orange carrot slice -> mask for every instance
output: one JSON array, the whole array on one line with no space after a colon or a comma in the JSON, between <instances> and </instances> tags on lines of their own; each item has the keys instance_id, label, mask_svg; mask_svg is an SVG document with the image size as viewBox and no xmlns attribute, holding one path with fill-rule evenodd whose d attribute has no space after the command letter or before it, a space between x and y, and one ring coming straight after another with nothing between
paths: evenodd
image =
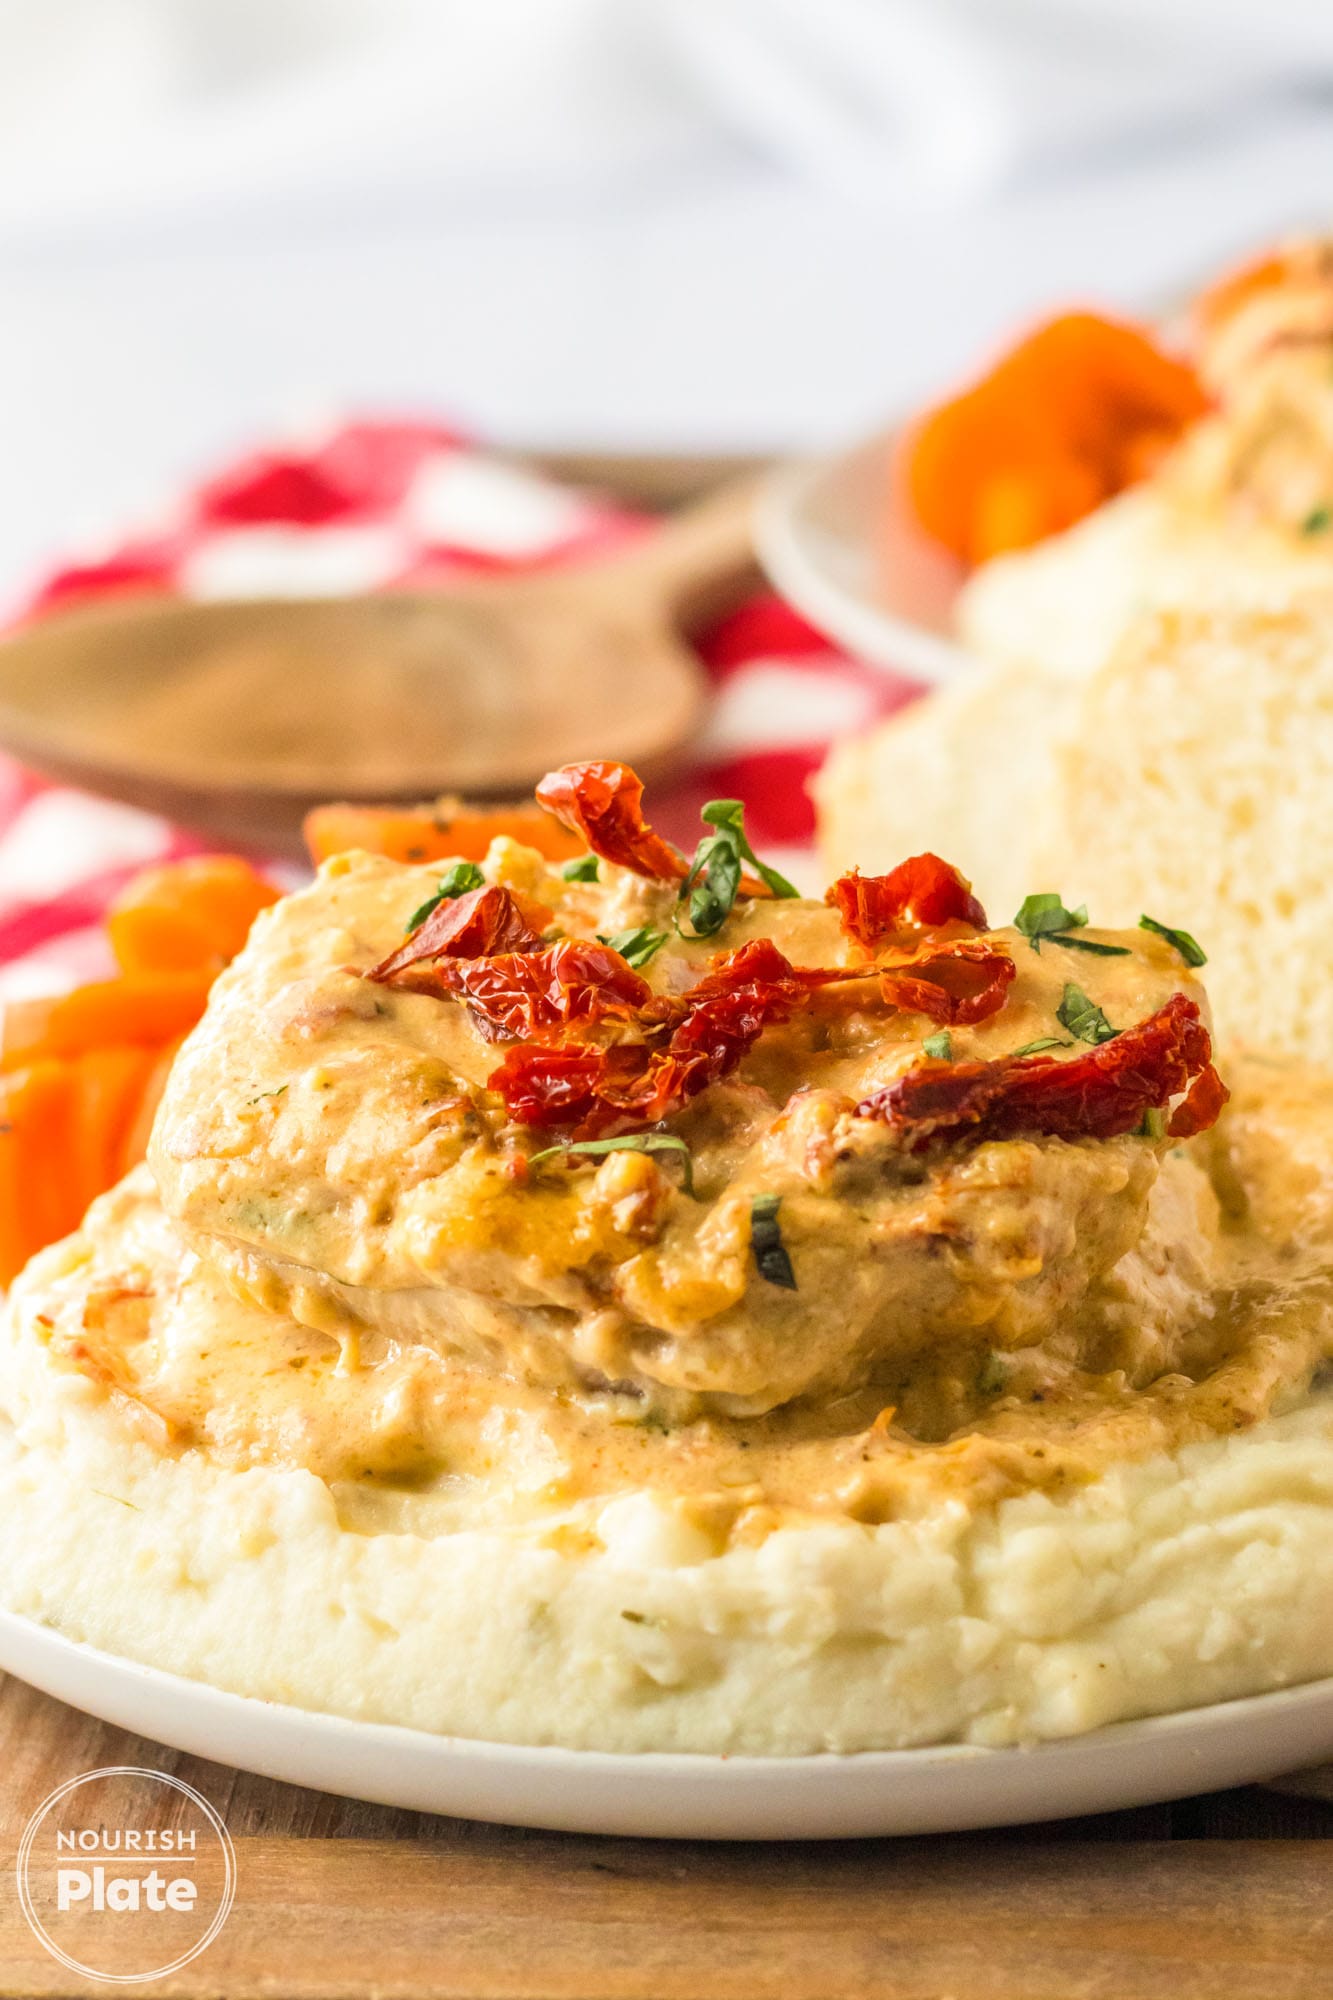
<instances>
[{"instance_id":1,"label":"orange carrot slice","mask_svg":"<svg viewBox=\"0 0 1333 2000\"><path fill-rule=\"evenodd\" d=\"M582 851L580 841L534 804L507 807L462 807L456 799L441 799L433 806L402 808L331 804L316 809L307 816L304 829L307 847L316 865L338 853L358 849L409 864L455 858L481 861L496 836L507 836L534 848L553 861L569 860Z\"/></svg>"},{"instance_id":2,"label":"orange carrot slice","mask_svg":"<svg viewBox=\"0 0 1333 2000\"><path fill-rule=\"evenodd\" d=\"M40 1058L76 1056L109 1045L156 1046L193 1026L202 1015L214 974L210 970L132 974L90 984L47 999L16 1003L5 1009L0 1028L0 1071L12 1070Z\"/></svg>"},{"instance_id":3,"label":"orange carrot slice","mask_svg":"<svg viewBox=\"0 0 1333 2000\"><path fill-rule=\"evenodd\" d=\"M242 858L228 855L207 855L167 864L138 874L110 909L106 926L115 957L124 971L131 974L219 969L243 947L256 914L278 899L279 891Z\"/></svg>"},{"instance_id":4,"label":"orange carrot slice","mask_svg":"<svg viewBox=\"0 0 1333 2000\"><path fill-rule=\"evenodd\" d=\"M117 1180L145 1158L154 1118L174 1060L184 1039L183 1035L174 1038L154 1055L148 1072L142 1083L138 1102L122 1137L109 1184Z\"/></svg>"},{"instance_id":5,"label":"orange carrot slice","mask_svg":"<svg viewBox=\"0 0 1333 2000\"><path fill-rule=\"evenodd\" d=\"M0 1282L7 1284L37 1250L75 1229L83 1213L82 1186L71 1159L75 1123L76 1075L70 1064L45 1059L0 1080Z\"/></svg>"},{"instance_id":6,"label":"orange carrot slice","mask_svg":"<svg viewBox=\"0 0 1333 2000\"><path fill-rule=\"evenodd\" d=\"M183 1037L202 1015L213 979L244 943L255 914L277 899L278 891L238 856L205 856L147 871L132 882L112 910L107 926L121 975L48 998L11 1004L0 1017L0 1282L7 1282L35 1251L75 1228L88 1204L142 1157L166 1076Z\"/></svg>"},{"instance_id":7,"label":"orange carrot slice","mask_svg":"<svg viewBox=\"0 0 1333 2000\"><path fill-rule=\"evenodd\" d=\"M124 1045L89 1051L73 1062L77 1078L71 1163L77 1177L84 1206L120 1179L120 1160L130 1126L139 1113L148 1080L158 1061L157 1051L142 1047Z\"/></svg>"},{"instance_id":8,"label":"orange carrot slice","mask_svg":"<svg viewBox=\"0 0 1333 2000\"><path fill-rule=\"evenodd\" d=\"M902 481L916 517L926 532L968 564L1033 543L1079 520L1148 467L1207 406L1203 390L1190 366L1158 348L1144 330L1087 313L1070 313L1045 323L1005 355L981 381L923 416L905 438L893 477Z\"/></svg>"}]
</instances>

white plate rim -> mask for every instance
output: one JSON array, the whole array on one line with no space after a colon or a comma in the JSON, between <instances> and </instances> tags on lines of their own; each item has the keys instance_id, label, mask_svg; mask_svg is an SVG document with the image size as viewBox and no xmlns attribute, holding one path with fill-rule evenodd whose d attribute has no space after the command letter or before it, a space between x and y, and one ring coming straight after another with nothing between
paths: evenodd
<instances>
[{"instance_id":1,"label":"white plate rim","mask_svg":"<svg viewBox=\"0 0 1333 2000\"><path fill-rule=\"evenodd\" d=\"M887 458L894 437L891 431L849 452L784 464L768 477L757 496L754 515L755 548L761 565L777 591L818 629L866 664L934 686L950 682L978 667L968 649L919 622L895 613L868 592L848 586L818 554L818 538L809 528L806 513L821 492L873 457Z\"/></svg>"},{"instance_id":2,"label":"white plate rim","mask_svg":"<svg viewBox=\"0 0 1333 2000\"><path fill-rule=\"evenodd\" d=\"M658 1752L627 1755L443 1736L260 1700L101 1651L15 1612L0 1609L0 1669L92 1715L177 1750L288 1783L392 1806L488 1822L575 1833L687 1839L802 1840L963 1831L1114 1810L1275 1777L1333 1755L1333 1678L1105 1728L1027 1748L991 1750L962 1746L784 1758Z\"/></svg>"}]
</instances>

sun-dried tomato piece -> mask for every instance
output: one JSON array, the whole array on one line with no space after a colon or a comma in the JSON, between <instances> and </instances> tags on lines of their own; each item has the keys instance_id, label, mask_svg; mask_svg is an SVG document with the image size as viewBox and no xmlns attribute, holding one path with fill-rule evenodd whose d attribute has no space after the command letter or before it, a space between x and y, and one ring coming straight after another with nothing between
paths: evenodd
<instances>
[{"instance_id":1,"label":"sun-dried tomato piece","mask_svg":"<svg viewBox=\"0 0 1333 2000\"><path fill-rule=\"evenodd\" d=\"M715 956L707 973L678 998L681 1009L698 1011L718 1003L766 993L783 994L794 1007L807 987L856 976L856 971L796 968L771 938L760 936L731 951Z\"/></svg>"},{"instance_id":2,"label":"sun-dried tomato piece","mask_svg":"<svg viewBox=\"0 0 1333 2000\"><path fill-rule=\"evenodd\" d=\"M899 1135L908 1151L919 1151L934 1141L965 1139L979 1142L1025 1135L1106 1139L1135 1130L1148 1110L1163 1107L1211 1064L1211 1044L1197 1004L1178 993L1147 1020L1077 1057L1061 1061L1046 1056L1006 1057L989 1062L919 1064L857 1107L857 1115L880 1119ZM1205 1102L1198 1107L1201 1131L1222 1106Z\"/></svg>"},{"instance_id":3,"label":"sun-dried tomato piece","mask_svg":"<svg viewBox=\"0 0 1333 2000\"><path fill-rule=\"evenodd\" d=\"M536 787L536 801L585 842L591 851L601 858L653 879L681 881L687 872L685 857L649 827L642 814L643 785L633 769L608 760L567 765L546 775Z\"/></svg>"},{"instance_id":4,"label":"sun-dried tomato piece","mask_svg":"<svg viewBox=\"0 0 1333 2000\"><path fill-rule=\"evenodd\" d=\"M718 960L708 974L677 999L656 999L639 1012L640 1023L654 1039L600 1050L515 1049L487 1082L504 1097L510 1117L523 1124L575 1126L575 1136L584 1138L656 1123L734 1069L768 1026L791 1017L812 986L847 978L847 973L797 970L769 939L756 939Z\"/></svg>"},{"instance_id":5,"label":"sun-dried tomato piece","mask_svg":"<svg viewBox=\"0 0 1333 2000\"><path fill-rule=\"evenodd\" d=\"M509 1118L520 1125L539 1128L580 1127L599 1107L599 1091L607 1075L607 1052L596 1048L548 1049L523 1044L509 1048L500 1066L488 1079L488 1088L502 1096Z\"/></svg>"},{"instance_id":6,"label":"sun-dried tomato piece","mask_svg":"<svg viewBox=\"0 0 1333 2000\"><path fill-rule=\"evenodd\" d=\"M1174 1138L1189 1138L1209 1129L1216 1121L1231 1094L1210 1062L1195 1080L1183 1101L1175 1108L1167 1127L1168 1135Z\"/></svg>"},{"instance_id":7,"label":"sun-dried tomato piece","mask_svg":"<svg viewBox=\"0 0 1333 2000\"><path fill-rule=\"evenodd\" d=\"M926 952L903 965L880 968L880 987L885 999L905 1010L920 1013L941 1024L950 1026L972 1024L990 1017L1002 1008L1017 970L1010 955L997 945L983 939L961 940Z\"/></svg>"},{"instance_id":8,"label":"sun-dried tomato piece","mask_svg":"<svg viewBox=\"0 0 1333 2000\"><path fill-rule=\"evenodd\" d=\"M540 948L543 929L553 920L551 911L538 902L502 886L485 886L439 904L401 947L370 970L365 977L384 984L412 985L411 972L439 958L476 958L502 953L525 952Z\"/></svg>"},{"instance_id":9,"label":"sun-dried tomato piece","mask_svg":"<svg viewBox=\"0 0 1333 2000\"><path fill-rule=\"evenodd\" d=\"M709 973L679 998L679 1019L664 1048L652 1055L641 1082L628 1097L615 1100L620 1111L633 1111L640 1122L657 1122L736 1067L767 1027L789 1019L812 986L844 975L798 972L770 939L756 939L717 960Z\"/></svg>"},{"instance_id":10,"label":"sun-dried tomato piece","mask_svg":"<svg viewBox=\"0 0 1333 2000\"><path fill-rule=\"evenodd\" d=\"M635 1006L622 979L614 982L610 1004L599 1015L600 993L584 1016L574 1003L568 1016L507 1011L512 987L506 985L499 1007L484 1006L499 1032L483 1027L493 1040L514 1032L538 1042L581 1019L603 1018L624 1003L624 1018L633 1018L645 1039L604 1051L608 1061L550 1071L539 1059L541 1050L519 1051L488 1082L505 1097L510 1116L522 1123L574 1123L581 1138L659 1122L732 1071L768 1028L790 1019L817 988L875 981L875 990L891 1003L952 1024L981 1019L1001 1006L1015 967L1007 954L978 940L962 940L897 967L795 968L771 939L758 938L717 959L708 973L678 998L649 995ZM487 992L491 962L438 968L441 984L469 999ZM537 967L553 957L557 948L517 963ZM576 1073L581 1092L571 1094L568 1079Z\"/></svg>"},{"instance_id":11,"label":"sun-dried tomato piece","mask_svg":"<svg viewBox=\"0 0 1333 2000\"><path fill-rule=\"evenodd\" d=\"M843 931L872 952L908 929L935 929L952 922L964 922L981 931L989 928L985 911L958 870L929 851L904 861L886 875L863 876L856 869L838 879L827 891L825 900L839 911Z\"/></svg>"},{"instance_id":12,"label":"sun-dried tomato piece","mask_svg":"<svg viewBox=\"0 0 1333 2000\"><path fill-rule=\"evenodd\" d=\"M629 1020L652 998L652 989L616 950L599 942L567 938L539 951L474 959L444 959L431 968L441 990L463 999L482 1036L491 1041L523 1040L545 1042L608 1019Z\"/></svg>"}]
</instances>

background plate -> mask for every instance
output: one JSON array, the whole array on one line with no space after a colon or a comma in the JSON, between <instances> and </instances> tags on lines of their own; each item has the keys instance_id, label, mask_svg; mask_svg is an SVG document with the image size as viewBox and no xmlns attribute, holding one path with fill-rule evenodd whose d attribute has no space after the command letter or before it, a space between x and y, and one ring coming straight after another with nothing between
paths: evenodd
<instances>
[{"instance_id":1,"label":"background plate","mask_svg":"<svg viewBox=\"0 0 1333 2000\"><path fill-rule=\"evenodd\" d=\"M780 468L766 483L757 506L755 528L758 555L774 586L812 623L849 652L870 663L932 684L950 680L975 666L971 655L952 638L951 610L965 573L959 564L920 534L894 497L890 472L896 433L889 431L839 456Z\"/></svg>"},{"instance_id":2,"label":"background plate","mask_svg":"<svg viewBox=\"0 0 1333 2000\"><path fill-rule=\"evenodd\" d=\"M0 1612L0 1668L104 1720L189 1753L290 1783L403 1808L558 1831L698 1839L814 1839L955 1831L1102 1812L1262 1780L1333 1754L1333 1679L1253 1698L1114 1727L1028 1750L980 1751L955 1746L904 1752L780 1759L652 1754L631 1756L483 1743L351 1720L246 1698L102 1653L12 1613Z\"/></svg>"}]
</instances>

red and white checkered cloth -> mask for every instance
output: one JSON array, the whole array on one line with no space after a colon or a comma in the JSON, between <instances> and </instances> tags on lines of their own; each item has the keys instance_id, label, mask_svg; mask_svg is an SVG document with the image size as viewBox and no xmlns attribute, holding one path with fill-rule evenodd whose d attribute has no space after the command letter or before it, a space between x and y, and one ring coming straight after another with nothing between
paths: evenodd
<instances>
[{"instance_id":1,"label":"red and white checkered cloth","mask_svg":"<svg viewBox=\"0 0 1333 2000\"><path fill-rule=\"evenodd\" d=\"M20 614L31 618L98 595L151 589L198 599L335 593L423 583L461 572L502 574L574 560L651 529L627 509L571 491L485 454L456 432L428 423L359 420L312 439L256 452L210 476L149 527L56 570L29 597ZM688 849L698 840L698 807L712 796L744 798L752 839L768 859L800 877L813 822L805 785L832 737L855 730L902 702L912 688L842 657L780 601L766 594L749 602L706 638L702 648L715 694L693 766L680 781L649 798L652 821ZM120 884L143 865L201 849L208 844L151 816L43 782L0 758L0 1000L58 989L108 969L99 919Z\"/></svg>"}]
</instances>

